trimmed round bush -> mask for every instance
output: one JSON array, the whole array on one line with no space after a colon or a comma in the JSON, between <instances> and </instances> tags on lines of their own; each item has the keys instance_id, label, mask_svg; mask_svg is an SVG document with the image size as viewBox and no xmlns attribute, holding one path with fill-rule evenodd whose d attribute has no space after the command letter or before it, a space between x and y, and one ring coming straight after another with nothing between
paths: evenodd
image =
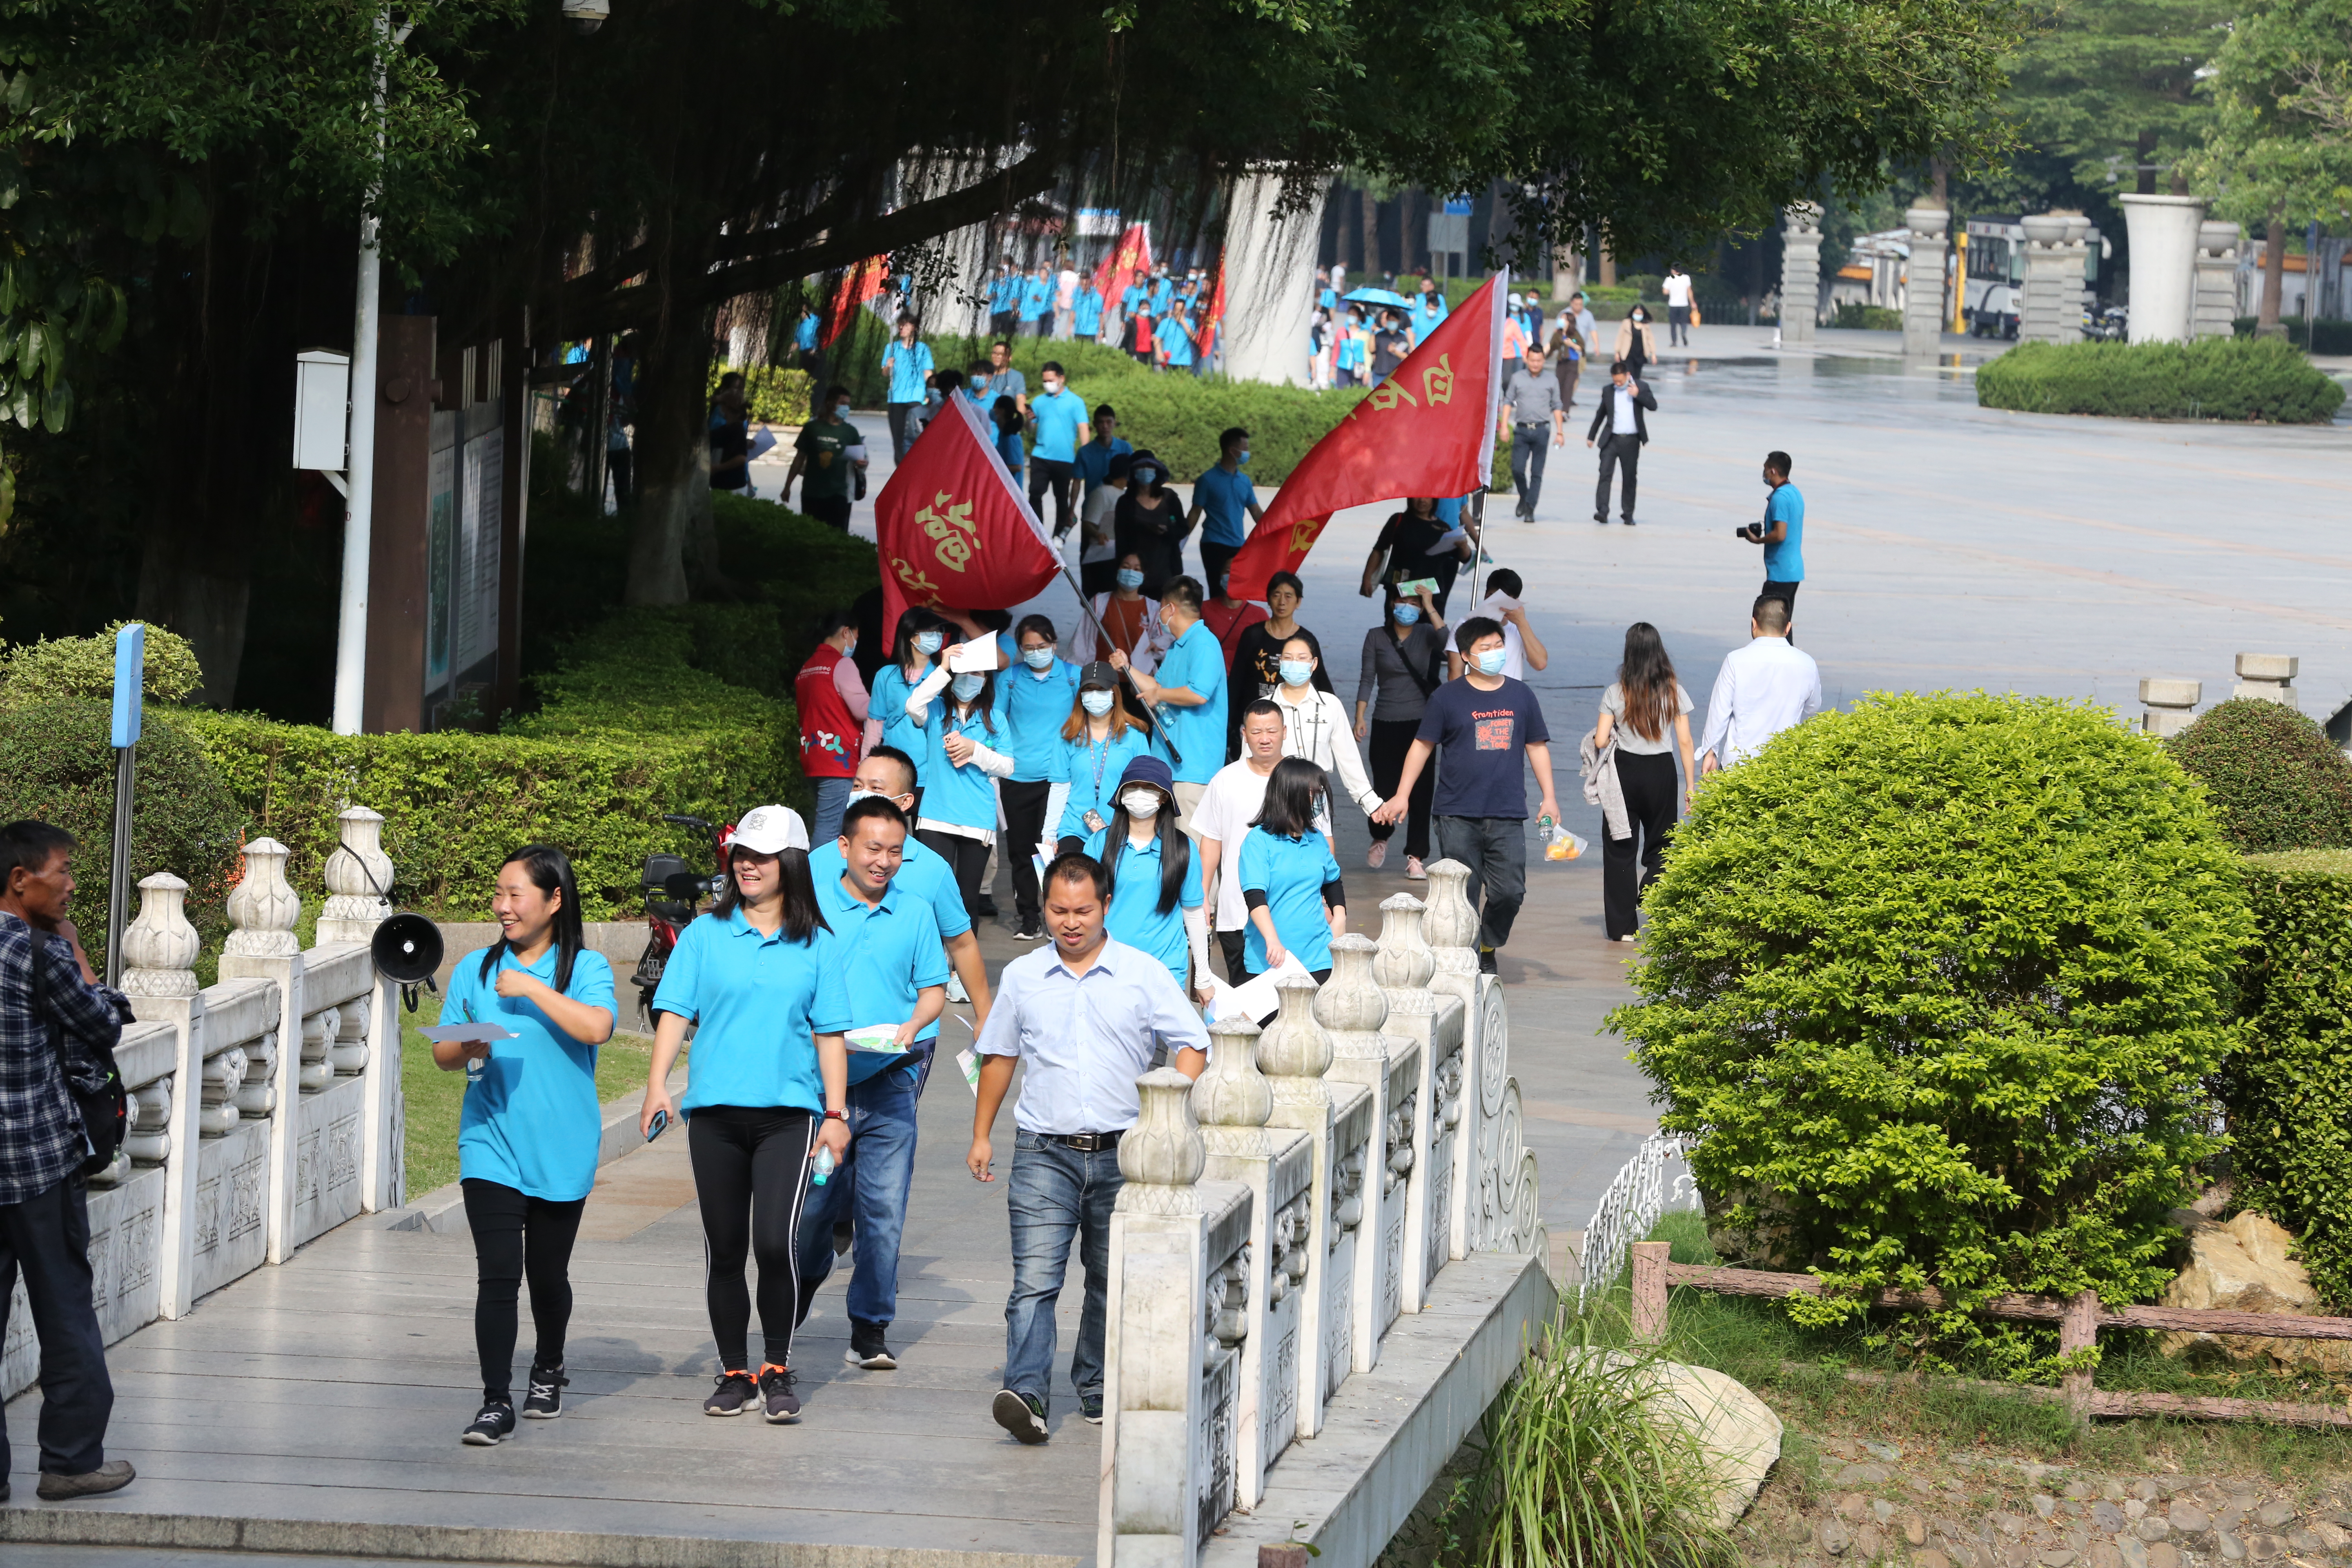
<instances>
[{"instance_id":1,"label":"trimmed round bush","mask_svg":"<svg viewBox=\"0 0 2352 1568\"><path fill-rule=\"evenodd\" d=\"M113 689L115 634L128 622L115 622L98 636L39 640L0 652L0 706L12 707L61 698L78 698L110 701ZM142 672L145 693L150 700L169 702L182 701L201 689L203 675L192 645L180 636L151 624L146 630Z\"/></svg>"},{"instance_id":2,"label":"trimmed round bush","mask_svg":"<svg viewBox=\"0 0 2352 1568\"><path fill-rule=\"evenodd\" d=\"M1704 786L1648 896L1638 1001L1611 1015L1664 1103L1663 1127L1699 1137L1691 1162L1727 1259L1814 1271L1831 1289L1789 1302L1798 1321L1821 1325L1862 1315L1865 1291L1934 1285L1963 1307L2009 1290L2147 1300L2168 1279L2167 1211L2192 1196L2198 1164L2221 1148L2207 1083L2233 1041L2231 972L2252 931L2235 856L2191 783L2157 743L2121 729L2107 710L2044 699L1947 693L1882 695L1800 725ZM2033 1341L1953 1310L1934 1315L1921 1337L1966 1342L2023 1366Z\"/></svg>"},{"instance_id":3,"label":"trimmed round bush","mask_svg":"<svg viewBox=\"0 0 2352 1568\"><path fill-rule=\"evenodd\" d=\"M68 830L78 840L72 915L94 964L103 967L111 860L115 768L109 703L59 699L0 710L0 820L39 818ZM174 719L149 711L138 749L131 856L132 879L166 870L188 882L187 912L208 944L225 927L225 906L241 847L245 818L218 771ZM128 911L135 920L140 902L134 887Z\"/></svg>"},{"instance_id":4,"label":"trimmed round bush","mask_svg":"<svg viewBox=\"0 0 2352 1568\"><path fill-rule=\"evenodd\" d=\"M2209 801L2225 834L2244 853L2352 847L2352 765L2315 721L2291 708L2258 699L2234 699L2216 705L2166 743L2171 754L2207 790Z\"/></svg>"},{"instance_id":5,"label":"trimmed round bush","mask_svg":"<svg viewBox=\"0 0 2352 1568\"><path fill-rule=\"evenodd\" d=\"M2326 423L2345 400L2345 388L2312 365L2302 352L2280 339L2208 338L2187 342L2020 344L1980 367L1975 379L1980 406L2029 412L2168 419Z\"/></svg>"}]
</instances>

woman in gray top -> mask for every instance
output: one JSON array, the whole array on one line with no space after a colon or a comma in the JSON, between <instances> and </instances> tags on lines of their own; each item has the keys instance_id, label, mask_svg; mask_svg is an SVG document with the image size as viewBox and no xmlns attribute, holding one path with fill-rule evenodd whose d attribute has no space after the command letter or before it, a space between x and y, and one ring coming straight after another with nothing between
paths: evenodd
<instances>
[{"instance_id":1,"label":"woman in gray top","mask_svg":"<svg viewBox=\"0 0 2352 1568\"><path fill-rule=\"evenodd\" d=\"M1687 783L1678 786L1674 753L1679 752L1683 780L1694 779L1690 727L1691 699L1678 680L1657 630L1648 623L1634 623L1627 631L1618 678L1603 693L1594 742L1603 752L1614 743L1613 765L1626 808L1628 835L1621 840L1603 832L1603 880L1605 929L1611 941L1634 941L1640 893L1660 874L1664 842L1689 801Z\"/></svg>"},{"instance_id":2,"label":"woman in gray top","mask_svg":"<svg viewBox=\"0 0 2352 1568\"><path fill-rule=\"evenodd\" d=\"M1428 698L1444 676L1444 626L1426 589L1414 600L1401 600L1390 584L1383 624L1367 632L1362 652L1356 712L1356 738L1368 741L1372 788L1385 799L1394 795ZM1424 768L1409 799L1405 876L1410 879L1425 879L1435 769ZM1383 864L1394 823L1373 822L1368 865L1375 869Z\"/></svg>"}]
</instances>

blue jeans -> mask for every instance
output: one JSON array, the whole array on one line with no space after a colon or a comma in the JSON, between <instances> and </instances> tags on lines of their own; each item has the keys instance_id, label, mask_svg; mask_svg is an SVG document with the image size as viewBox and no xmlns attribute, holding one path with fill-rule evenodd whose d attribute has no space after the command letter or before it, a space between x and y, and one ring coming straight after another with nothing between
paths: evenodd
<instances>
[{"instance_id":1,"label":"blue jeans","mask_svg":"<svg viewBox=\"0 0 2352 1568\"><path fill-rule=\"evenodd\" d=\"M832 1234L837 1218L854 1221L854 1274L847 1291L847 1311L854 1321L880 1325L894 1321L899 1252L917 1145L917 1073L900 1065L848 1088L845 1101L851 1142L846 1159L824 1185L811 1185L803 1205L796 1243L801 1287L800 1318L835 1264Z\"/></svg>"},{"instance_id":2,"label":"blue jeans","mask_svg":"<svg viewBox=\"0 0 2352 1568\"><path fill-rule=\"evenodd\" d=\"M114 1397L95 1310L85 1184L79 1175L68 1174L31 1197L0 1206L0 1337L5 1337L15 1283L22 1276L40 1350L39 1382L44 1398L37 1424L40 1471L68 1476L94 1471L104 1463L104 1441ZM6 1476L10 1452L4 1421L0 1423L0 1478Z\"/></svg>"},{"instance_id":3,"label":"blue jeans","mask_svg":"<svg viewBox=\"0 0 2352 1568\"><path fill-rule=\"evenodd\" d=\"M839 836L842 818L847 805L852 780L847 778L820 777L813 780L815 793L814 813L810 826L812 847L820 847L835 840Z\"/></svg>"},{"instance_id":4,"label":"blue jeans","mask_svg":"<svg viewBox=\"0 0 2352 1568\"><path fill-rule=\"evenodd\" d=\"M1018 1132L1008 1194L1014 1282L1008 1300L1004 1386L1047 1407L1055 1343L1055 1309L1065 1279L1072 1238L1077 1237L1086 1279L1079 1332L1070 1373L1082 1403L1099 1400L1104 1384L1109 1224L1121 1181L1116 1148L1083 1152L1025 1131Z\"/></svg>"}]
</instances>

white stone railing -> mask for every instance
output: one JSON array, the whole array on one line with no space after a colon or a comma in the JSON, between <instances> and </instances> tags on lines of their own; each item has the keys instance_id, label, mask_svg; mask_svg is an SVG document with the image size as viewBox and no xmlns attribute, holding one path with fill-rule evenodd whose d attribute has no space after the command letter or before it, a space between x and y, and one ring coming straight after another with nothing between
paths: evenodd
<instances>
[{"instance_id":1,"label":"white stone railing","mask_svg":"<svg viewBox=\"0 0 2352 1568\"><path fill-rule=\"evenodd\" d=\"M124 1029L115 1055L130 1095L130 1126L121 1154L89 1185L94 1299L108 1343L157 1319L184 1316L200 1297L266 1263L282 1262L297 1247L345 1218L404 1202L396 989L373 970L367 941L390 907L375 889L391 888L393 868L380 848L381 816L355 806L341 815L345 846L324 868L329 897L313 949L302 950L294 931L301 900L286 880L287 847L266 837L247 845L245 876L228 902L230 931L215 985L199 989L193 969L201 943L184 910L187 883L166 872L143 879L139 915L124 933L122 985L138 1020ZM0 1354L0 1398L32 1383L38 1355L27 1310L17 1300Z\"/></svg>"},{"instance_id":2,"label":"white stone railing","mask_svg":"<svg viewBox=\"0 0 2352 1568\"><path fill-rule=\"evenodd\" d=\"M1386 901L1381 939L1336 938L1329 980L1284 982L1279 1014L1263 1031L1246 1022L1213 1026L1212 1062L1196 1084L1166 1068L1141 1078L1142 1116L1119 1144L1124 1185L1112 1220L1098 1562L1106 1568L1188 1568L1227 1513L1256 1507L1276 1465L1325 1431L1326 1405L1348 1377L1378 1365L1383 1339L1400 1317L1423 1310L1439 1272L1475 1250L1541 1253L1533 1157L1520 1144L1517 1088L1508 1073L1507 1011L1499 981L1478 973L1464 865L1433 864L1429 903L1402 894Z\"/></svg>"}]
</instances>

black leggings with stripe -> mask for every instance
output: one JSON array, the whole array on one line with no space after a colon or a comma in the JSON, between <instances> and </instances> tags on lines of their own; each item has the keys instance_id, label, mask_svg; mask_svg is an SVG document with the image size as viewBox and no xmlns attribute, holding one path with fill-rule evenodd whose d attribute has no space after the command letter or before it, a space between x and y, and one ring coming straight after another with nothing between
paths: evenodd
<instances>
[{"instance_id":1,"label":"black leggings with stripe","mask_svg":"<svg viewBox=\"0 0 2352 1568\"><path fill-rule=\"evenodd\" d=\"M746 1256L756 1258L759 1269L758 1300L766 1363L788 1367L799 1292L795 1241L809 1172L815 1118L805 1109L717 1106L697 1109L688 1119L688 1149L706 1237L708 1310L723 1371L756 1371L746 1358L751 1299L745 1277Z\"/></svg>"}]
</instances>

